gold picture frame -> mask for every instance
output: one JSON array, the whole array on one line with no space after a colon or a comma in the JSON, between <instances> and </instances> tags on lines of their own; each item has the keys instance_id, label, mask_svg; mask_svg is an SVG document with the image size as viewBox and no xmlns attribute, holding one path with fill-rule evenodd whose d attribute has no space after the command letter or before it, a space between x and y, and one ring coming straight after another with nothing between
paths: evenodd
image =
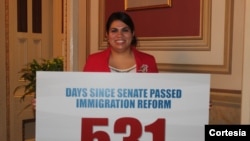
<instances>
[{"instance_id":1,"label":"gold picture frame","mask_svg":"<svg viewBox=\"0 0 250 141\"><path fill-rule=\"evenodd\" d=\"M225 1L225 12L224 16L227 17L225 21L229 21L224 28L224 34L219 37L225 45L220 46L213 44L215 39L213 39L211 34L216 31L212 29L212 0L200 0L200 31L199 35L195 36L178 36L164 37L166 36L158 37L148 37L138 36L138 44L137 48L141 50L146 52L151 53L156 56L156 59L161 59L157 64L158 68L161 72L185 72L208 73L212 73L229 74L231 66L231 47L233 10L233 0ZM105 1L99 1L99 5L95 7L97 8L99 16L94 23L99 23L99 29L95 33L99 35L97 43L95 37L91 43L97 47L93 50L97 51L106 49L108 45L107 39L105 37ZM183 55L192 57L192 62L184 62L187 60L170 60L173 59L179 59L174 56L183 56ZM218 57L216 56L224 56L219 58L222 63L217 65L212 58ZM203 63L204 62L200 59L205 57L212 61ZM215 50L225 50L224 54L217 54L221 51L217 52ZM94 9L93 11L89 11L89 13L96 13ZM97 17L98 15L97 14L89 17ZM91 37L90 33L87 37ZM95 29L96 25L92 28ZM91 52L89 47L88 51ZM88 23L91 25L93 23ZM161 58L165 58L164 60ZM218 62L218 60L215 61Z\"/></svg>"},{"instance_id":2,"label":"gold picture frame","mask_svg":"<svg viewBox=\"0 0 250 141\"><path fill-rule=\"evenodd\" d=\"M149 9L156 8L167 7L171 7L171 0L142 0L144 1L140 0L125 0L125 10L134 10Z\"/></svg>"}]
</instances>

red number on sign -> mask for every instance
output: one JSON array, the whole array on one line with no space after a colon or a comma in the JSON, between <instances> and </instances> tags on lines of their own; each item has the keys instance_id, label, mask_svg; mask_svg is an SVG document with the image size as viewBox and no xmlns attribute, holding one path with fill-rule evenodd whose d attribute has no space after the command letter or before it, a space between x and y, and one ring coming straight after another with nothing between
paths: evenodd
<instances>
[{"instance_id":1,"label":"red number on sign","mask_svg":"<svg viewBox=\"0 0 250 141\"><path fill-rule=\"evenodd\" d=\"M93 129L94 126L108 126L108 118L82 118L82 132L81 141L94 141L92 140L96 139L99 141L110 141L110 138L108 133L104 131L98 131L94 132ZM114 133L126 133L128 125L130 128L130 133L128 137L123 137L123 141L138 141L142 134L142 127L141 123L138 119L126 117L127 118L121 118L115 121L114 126ZM153 123L144 127L146 132L151 132L153 137L153 141L165 141L165 119L158 119Z\"/></svg>"},{"instance_id":2,"label":"red number on sign","mask_svg":"<svg viewBox=\"0 0 250 141\"><path fill-rule=\"evenodd\" d=\"M153 123L149 125L145 126L145 131L150 132L153 134L153 141L165 141L165 119L159 119Z\"/></svg>"},{"instance_id":3,"label":"red number on sign","mask_svg":"<svg viewBox=\"0 0 250 141\"><path fill-rule=\"evenodd\" d=\"M83 118L82 121L82 132L81 141L94 141L92 140L97 139L99 141L110 141L110 137L109 136L106 132L102 131L98 131L93 133L93 126L107 126L108 124L108 119L106 118Z\"/></svg>"},{"instance_id":4,"label":"red number on sign","mask_svg":"<svg viewBox=\"0 0 250 141\"><path fill-rule=\"evenodd\" d=\"M127 127L128 124L130 127L130 136L126 137L123 137L123 141L139 141L140 136L141 138L142 132L142 127L140 121L134 118L122 118L118 119L115 123L114 128L114 133L126 133Z\"/></svg>"}]
</instances>

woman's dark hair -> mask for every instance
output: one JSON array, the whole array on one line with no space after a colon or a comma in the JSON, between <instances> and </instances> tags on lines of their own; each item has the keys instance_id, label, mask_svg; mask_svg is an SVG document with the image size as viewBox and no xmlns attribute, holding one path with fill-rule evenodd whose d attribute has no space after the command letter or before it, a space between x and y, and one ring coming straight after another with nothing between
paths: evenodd
<instances>
[{"instance_id":1,"label":"woman's dark hair","mask_svg":"<svg viewBox=\"0 0 250 141\"><path fill-rule=\"evenodd\" d=\"M111 25L113 21L118 20L119 20L125 23L130 29L133 34L135 30L134 24L132 19L129 15L124 12L115 12L111 14L108 19L106 23L106 31L108 34ZM131 44L132 45L136 47L137 43L137 39L135 35L134 34Z\"/></svg>"}]
</instances>

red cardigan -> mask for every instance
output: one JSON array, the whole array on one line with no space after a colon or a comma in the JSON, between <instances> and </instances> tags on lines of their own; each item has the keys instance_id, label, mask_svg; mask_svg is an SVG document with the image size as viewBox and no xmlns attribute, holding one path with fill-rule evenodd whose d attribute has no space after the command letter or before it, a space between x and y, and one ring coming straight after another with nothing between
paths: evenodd
<instances>
[{"instance_id":1,"label":"red cardigan","mask_svg":"<svg viewBox=\"0 0 250 141\"><path fill-rule=\"evenodd\" d=\"M111 52L111 48L109 46L108 48L100 52L95 53L90 55L89 56L85 65L83 69L83 71L88 72L111 72L109 66L109 57ZM155 59L152 55L139 51L134 47L132 47L132 50L134 54L136 62L136 71L140 73L157 73L158 71L158 70Z\"/></svg>"}]
</instances>

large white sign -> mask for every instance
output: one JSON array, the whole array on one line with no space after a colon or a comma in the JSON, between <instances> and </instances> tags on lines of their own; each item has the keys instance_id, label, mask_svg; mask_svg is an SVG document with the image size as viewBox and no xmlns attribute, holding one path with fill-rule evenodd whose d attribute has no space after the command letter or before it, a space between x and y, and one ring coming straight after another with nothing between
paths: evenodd
<instances>
[{"instance_id":1,"label":"large white sign","mask_svg":"<svg viewBox=\"0 0 250 141\"><path fill-rule=\"evenodd\" d=\"M159 73L108 73L74 72L37 72L37 87L36 126L36 141L185 141L200 141L204 140L205 134L205 124L208 124L209 101L210 85L210 74Z\"/></svg>"}]
</instances>

